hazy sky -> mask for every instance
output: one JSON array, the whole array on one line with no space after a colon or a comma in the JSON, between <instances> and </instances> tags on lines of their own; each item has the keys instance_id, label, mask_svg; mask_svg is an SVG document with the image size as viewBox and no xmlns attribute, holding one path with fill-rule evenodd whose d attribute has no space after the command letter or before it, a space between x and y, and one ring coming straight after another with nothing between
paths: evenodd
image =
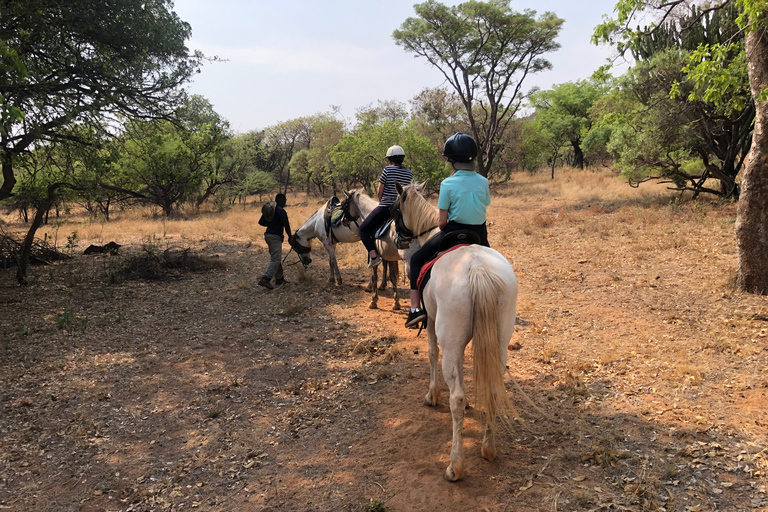
<instances>
[{"instance_id":1,"label":"hazy sky","mask_svg":"<svg viewBox=\"0 0 768 512\"><path fill-rule=\"evenodd\" d=\"M442 74L423 59L415 58L393 42L392 33L406 18L414 16L414 0L327 0L323 2L306 0L176 0L174 10L192 26L193 32L189 47L228 61L206 64L189 88L191 93L205 95L218 113L229 120L233 129L239 132L261 129L289 119L330 111L332 105L340 106L343 116L353 123L355 110L381 100L396 100L406 103L423 89L443 85ZM549 10L565 20L558 40L562 49L549 55L554 69L527 77L523 85L526 90L534 86L549 88L554 84L588 78L611 54L611 48L594 46L588 40L603 15L611 15L616 0L593 0L582 2L571 0L512 0L512 8L517 11L532 9L540 14ZM447 0L442 3L453 5L461 2Z\"/></svg>"}]
</instances>

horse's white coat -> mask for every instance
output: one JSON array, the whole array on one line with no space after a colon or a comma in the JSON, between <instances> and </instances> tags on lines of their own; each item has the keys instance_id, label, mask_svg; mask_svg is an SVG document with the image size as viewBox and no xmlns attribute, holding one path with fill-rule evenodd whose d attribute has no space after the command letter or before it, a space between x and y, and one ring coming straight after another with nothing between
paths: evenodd
<instances>
[{"instance_id":1,"label":"horse's white coat","mask_svg":"<svg viewBox=\"0 0 768 512\"><path fill-rule=\"evenodd\" d=\"M453 425L453 437L449 465L444 476L452 482L463 477L464 470L462 433L465 407L467 403L463 369L465 347L473 340L474 354L474 373L478 408L486 413L486 431L481 450L482 455L491 461L495 456L495 438L496 415L509 410L510 406L503 380L507 356L507 347L514 331L516 315L517 281L511 266L504 256L492 249L477 244L456 249L444 255L434 264L430 279L423 292L423 301L428 314L427 330L429 347L430 375L429 391L424 399L428 405L437 405L439 398L439 388L437 384L437 361L442 347L442 372L450 392L450 403ZM406 226L415 233L433 220L437 213L425 200L416 187L410 185L401 192L401 209Z\"/></svg>"},{"instance_id":2,"label":"horse's white coat","mask_svg":"<svg viewBox=\"0 0 768 512\"><path fill-rule=\"evenodd\" d=\"M304 246L309 248L311 239L317 238L325 248L329 256L330 276L329 283L341 285L342 279L335 252L335 243L354 243L360 241L359 232L359 225L379 203L360 190L353 190L346 193L350 200L350 213L359 219L356 222L332 228L333 237L329 237L326 232L324 217L326 207L325 203L307 219L307 220L294 234L295 241ZM394 291L394 309L400 309L399 297L397 290L398 269L397 262L404 260L393 242L394 225L388 235L376 241L378 251L384 261L389 263L390 278ZM378 293L377 287L378 275L378 268L372 269L371 286L373 294L370 307L375 309L377 305ZM386 278L382 282L381 290L385 288ZM409 267L407 259L406 264L406 273Z\"/></svg>"}]
</instances>

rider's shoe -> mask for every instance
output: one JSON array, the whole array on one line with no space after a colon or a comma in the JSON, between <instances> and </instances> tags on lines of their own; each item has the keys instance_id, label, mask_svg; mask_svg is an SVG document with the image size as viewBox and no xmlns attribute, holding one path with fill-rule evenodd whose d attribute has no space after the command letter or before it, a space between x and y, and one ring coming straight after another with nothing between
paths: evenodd
<instances>
[{"instance_id":1,"label":"rider's shoe","mask_svg":"<svg viewBox=\"0 0 768 512\"><path fill-rule=\"evenodd\" d=\"M419 309L415 311L410 311L407 319L404 327L411 328L415 328L422 322L427 321L427 313L423 310Z\"/></svg>"},{"instance_id":2,"label":"rider's shoe","mask_svg":"<svg viewBox=\"0 0 768 512\"><path fill-rule=\"evenodd\" d=\"M290 283L291 282L283 278L281 278L275 280L275 285L279 286L282 285Z\"/></svg>"},{"instance_id":3,"label":"rider's shoe","mask_svg":"<svg viewBox=\"0 0 768 512\"><path fill-rule=\"evenodd\" d=\"M372 258L370 258L370 261L368 267L371 268L372 268L378 265L382 262L382 258L381 257L377 255L376 257Z\"/></svg>"},{"instance_id":4,"label":"rider's shoe","mask_svg":"<svg viewBox=\"0 0 768 512\"><path fill-rule=\"evenodd\" d=\"M264 277L263 277L258 281L258 285L259 285L268 289L274 289L274 285L272 285L271 280L271 279Z\"/></svg>"}]
</instances>

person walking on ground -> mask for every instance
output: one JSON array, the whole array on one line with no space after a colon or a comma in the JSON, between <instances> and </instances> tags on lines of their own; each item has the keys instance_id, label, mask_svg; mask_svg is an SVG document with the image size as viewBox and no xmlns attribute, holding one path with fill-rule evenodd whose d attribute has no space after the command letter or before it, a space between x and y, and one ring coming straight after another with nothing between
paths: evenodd
<instances>
[{"instance_id":1,"label":"person walking on ground","mask_svg":"<svg viewBox=\"0 0 768 512\"><path fill-rule=\"evenodd\" d=\"M438 224L440 231L432 237L418 250L412 256L410 262L410 312L406 321L405 327L415 327L427 319L427 313L420 308L421 296L417 283L422 267L436 255L441 239L449 232L460 230L472 230L480 236L481 244L489 248L486 221L486 208L491 202L488 179L477 173L476 157L478 150L475 140L469 135L459 132L452 136L446 141L443 154L456 172L441 182L438 199L438 207L439 215Z\"/></svg>"},{"instance_id":2,"label":"person walking on ground","mask_svg":"<svg viewBox=\"0 0 768 512\"><path fill-rule=\"evenodd\" d=\"M359 227L359 236L368 252L370 262L368 267L373 267L381 263L381 258L377 253L374 235L379 226L391 218L390 207L397 199L398 194L394 183L398 182L402 185L406 185L412 182L413 174L411 170L402 166L406 154L401 146L395 145L387 149L386 156L389 163L384 169L379 178L377 193L379 204L364 220Z\"/></svg>"},{"instance_id":3,"label":"person walking on ground","mask_svg":"<svg viewBox=\"0 0 768 512\"><path fill-rule=\"evenodd\" d=\"M267 221L263 214L258 223L263 226L266 226L264 237L267 244L270 256L270 261L262 277L258 282L259 285L272 290L274 287L271 281L274 276L276 285L281 285L286 283L284 276L281 258L282 258L282 244L284 240L284 231L288 236L289 244L292 238L292 234L287 213L285 210L286 200L286 196L279 192L275 197L276 207L271 221Z\"/></svg>"}]
</instances>

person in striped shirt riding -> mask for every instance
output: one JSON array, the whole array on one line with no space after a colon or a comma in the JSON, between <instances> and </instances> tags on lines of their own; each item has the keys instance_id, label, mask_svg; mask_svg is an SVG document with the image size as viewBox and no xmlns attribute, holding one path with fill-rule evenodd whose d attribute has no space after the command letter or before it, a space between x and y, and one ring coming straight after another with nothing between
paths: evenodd
<instances>
[{"instance_id":1,"label":"person in striped shirt riding","mask_svg":"<svg viewBox=\"0 0 768 512\"><path fill-rule=\"evenodd\" d=\"M391 218L390 207L397 199L398 194L395 185L396 181L403 185L407 185L413 181L413 174L411 170L402 166L405 155L403 148L395 144L387 150L386 157L389 163L384 169L379 178L377 193L379 204L364 220L359 226L359 236L368 252L370 262L368 267L373 267L381 263L381 259L376 250L374 234L377 228Z\"/></svg>"}]
</instances>

